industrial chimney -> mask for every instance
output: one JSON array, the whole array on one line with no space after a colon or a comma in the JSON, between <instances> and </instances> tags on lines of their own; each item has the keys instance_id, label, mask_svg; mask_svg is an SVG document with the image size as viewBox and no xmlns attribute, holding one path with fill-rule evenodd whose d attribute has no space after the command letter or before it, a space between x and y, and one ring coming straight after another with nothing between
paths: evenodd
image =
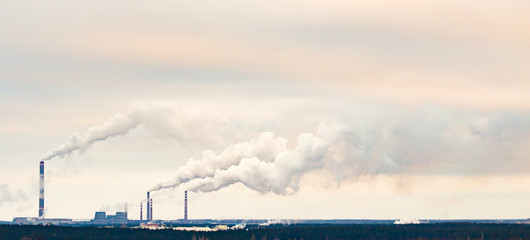
<instances>
[{"instance_id":1,"label":"industrial chimney","mask_svg":"<svg viewBox=\"0 0 530 240\"><path fill-rule=\"evenodd\" d=\"M184 200L184 223L187 223L188 219L188 215L187 200L187 191L185 191Z\"/></svg>"},{"instance_id":2,"label":"industrial chimney","mask_svg":"<svg viewBox=\"0 0 530 240\"><path fill-rule=\"evenodd\" d=\"M39 193L39 212L38 214L39 218L43 218L44 212L44 161L40 161L40 174Z\"/></svg>"},{"instance_id":3,"label":"industrial chimney","mask_svg":"<svg viewBox=\"0 0 530 240\"><path fill-rule=\"evenodd\" d=\"M147 203L146 207L147 211L146 218L147 221L150 221L150 192L147 192Z\"/></svg>"},{"instance_id":4,"label":"industrial chimney","mask_svg":"<svg viewBox=\"0 0 530 240\"><path fill-rule=\"evenodd\" d=\"M151 198L150 200L150 204L149 208L150 207L149 211L150 215L149 220L152 221L153 221L153 203Z\"/></svg>"},{"instance_id":5,"label":"industrial chimney","mask_svg":"<svg viewBox=\"0 0 530 240\"><path fill-rule=\"evenodd\" d=\"M140 225L142 222L143 218L143 214L142 203L140 203Z\"/></svg>"}]
</instances>

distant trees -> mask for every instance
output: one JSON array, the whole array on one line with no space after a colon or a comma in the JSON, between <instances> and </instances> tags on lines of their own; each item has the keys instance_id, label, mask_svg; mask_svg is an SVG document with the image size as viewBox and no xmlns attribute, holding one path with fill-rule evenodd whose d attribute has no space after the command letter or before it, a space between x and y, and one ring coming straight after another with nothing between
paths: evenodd
<instances>
[{"instance_id":1,"label":"distant trees","mask_svg":"<svg viewBox=\"0 0 530 240\"><path fill-rule=\"evenodd\" d=\"M167 239L200 240L285 240L340 240L344 239L375 240L393 239L402 240L425 240L460 239L464 240L495 239L530 239L530 225L522 224L482 224L460 223L445 223L439 224L395 225L300 225L276 226L258 229L221 231L215 232L191 232L171 230L156 230L121 228L73 227L49 226L34 226L0 225L0 239L5 240L63 240L67 239L86 240L100 239L105 240L143 240L158 239L163 240Z\"/></svg>"}]
</instances>

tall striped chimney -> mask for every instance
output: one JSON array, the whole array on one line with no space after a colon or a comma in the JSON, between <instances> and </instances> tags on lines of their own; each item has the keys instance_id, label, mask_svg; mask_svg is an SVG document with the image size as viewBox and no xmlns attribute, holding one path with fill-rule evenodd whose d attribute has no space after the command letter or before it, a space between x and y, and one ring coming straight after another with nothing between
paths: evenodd
<instances>
[{"instance_id":1,"label":"tall striped chimney","mask_svg":"<svg viewBox=\"0 0 530 240\"><path fill-rule=\"evenodd\" d=\"M188 219L188 215L187 200L187 191L185 191L184 206L184 222L187 223Z\"/></svg>"},{"instance_id":2,"label":"tall striped chimney","mask_svg":"<svg viewBox=\"0 0 530 240\"><path fill-rule=\"evenodd\" d=\"M147 221L150 221L150 192L147 192L147 203L146 207L147 211L146 218Z\"/></svg>"},{"instance_id":3,"label":"tall striped chimney","mask_svg":"<svg viewBox=\"0 0 530 240\"><path fill-rule=\"evenodd\" d=\"M44 212L44 161L40 161L40 174L39 193L39 212L38 214L39 218L43 218Z\"/></svg>"}]
</instances>

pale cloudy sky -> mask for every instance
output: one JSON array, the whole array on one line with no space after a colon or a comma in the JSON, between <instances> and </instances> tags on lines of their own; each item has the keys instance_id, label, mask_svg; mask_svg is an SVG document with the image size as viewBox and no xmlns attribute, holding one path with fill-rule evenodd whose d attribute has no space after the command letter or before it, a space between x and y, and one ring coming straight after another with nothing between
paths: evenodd
<instances>
[{"instance_id":1,"label":"pale cloudy sky","mask_svg":"<svg viewBox=\"0 0 530 240\"><path fill-rule=\"evenodd\" d=\"M97 142L81 152L47 161L46 208L48 217L92 218L96 210L119 211L127 201L131 218L138 219L139 202L145 197L146 191L161 181L169 181L191 158L198 161L221 153L234 144L257 141L263 132L272 132L279 142L287 140L285 154L310 165L267 174L267 166L285 166L272 155L269 160L256 158L219 173L175 188L155 193L155 218L168 219L182 218L183 190L192 187L203 190L190 194L190 218L525 218L530 216L530 158L530 3L525 1L211 1L0 1L0 206L0 220L10 220L16 216L37 216L38 162L51 150L67 142L74 132L83 137L92 126L101 126L117 116L126 116L139 120L139 125L124 135ZM306 158L295 149L303 145L304 132L328 143L323 151ZM247 168L252 162L265 167ZM203 192L218 187L217 191Z\"/></svg>"}]
</instances>

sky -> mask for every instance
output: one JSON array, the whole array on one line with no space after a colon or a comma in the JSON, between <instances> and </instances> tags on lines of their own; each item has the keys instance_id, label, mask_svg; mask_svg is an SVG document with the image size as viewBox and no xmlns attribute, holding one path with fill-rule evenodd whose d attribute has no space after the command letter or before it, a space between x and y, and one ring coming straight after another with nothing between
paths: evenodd
<instances>
[{"instance_id":1,"label":"sky","mask_svg":"<svg viewBox=\"0 0 530 240\"><path fill-rule=\"evenodd\" d=\"M525 218L530 217L530 67L530 1L416 1L312 1L242 0L212 1L125 1L3 0L0 6L0 220L38 216L38 163L46 158L45 217L91 219L96 211L122 211L126 202L130 219L139 219L139 206L148 191L152 190L155 219L178 219L183 217L183 191L189 190L189 218L202 219L234 218L378 219L428 218L432 219Z\"/></svg>"}]
</instances>

